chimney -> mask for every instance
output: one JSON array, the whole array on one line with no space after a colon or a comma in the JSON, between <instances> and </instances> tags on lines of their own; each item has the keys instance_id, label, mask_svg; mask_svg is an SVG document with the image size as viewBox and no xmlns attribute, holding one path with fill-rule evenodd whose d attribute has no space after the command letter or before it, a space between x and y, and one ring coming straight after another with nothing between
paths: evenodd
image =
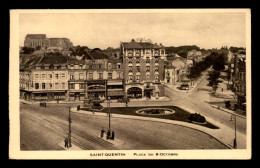
<instances>
[{"instance_id":1,"label":"chimney","mask_svg":"<svg viewBox=\"0 0 260 168\"><path fill-rule=\"evenodd\" d=\"M132 38L131 42L135 42L134 38L133 40Z\"/></svg>"}]
</instances>

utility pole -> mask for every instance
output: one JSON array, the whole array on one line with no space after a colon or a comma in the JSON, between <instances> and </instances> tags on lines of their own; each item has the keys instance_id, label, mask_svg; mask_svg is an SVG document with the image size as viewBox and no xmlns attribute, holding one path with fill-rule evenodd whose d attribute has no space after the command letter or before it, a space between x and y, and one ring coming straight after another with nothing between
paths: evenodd
<instances>
[{"instance_id":1,"label":"utility pole","mask_svg":"<svg viewBox=\"0 0 260 168\"><path fill-rule=\"evenodd\" d=\"M110 115L110 97L108 97L109 110L109 132L111 130L111 126Z\"/></svg>"},{"instance_id":2,"label":"utility pole","mask_svg":"<svg viewBox=\"0 0 260 168\"><path fill-rule=\"evenodd\" d=\"M232 116L234 116L235 132L235 135L233 143L233 148L236 149L237 148L237 144L236 133L236 115L231 115L231 120L229 121L232 121Z\"/></svg>"},{"instance_id":3,"label":"utility pole","mask_svg":"<svg viewBox=\"0 0 260 168\"><path fill-rule=\"evenodd\" d=\"M71 122L72 124L71 119L71 115L70 106L69 109L69 119L68 117L69 125L69 132L68 136L69 142L69 147L72 147L71 142Z\"/></svg>"}]
</instances>

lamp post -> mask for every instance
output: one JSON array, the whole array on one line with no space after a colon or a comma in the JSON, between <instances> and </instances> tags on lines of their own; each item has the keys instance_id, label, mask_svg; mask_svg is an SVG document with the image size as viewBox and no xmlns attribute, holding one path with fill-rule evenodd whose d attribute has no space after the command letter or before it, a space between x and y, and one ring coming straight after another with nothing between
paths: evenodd
<instances>
[{"instance_id":1,"label":"lamp post","mask_svg":"<svg viewBox=\"0 0 260 168\"><path fill-rule=\"evenodd\" d=\"M69 130L68 137L69 143L69 147L72 147L71 142L71 122L72 124L71 120L71 116L70 113L71 115L70 106L69 109L69 115L68 119L69 123Z\"/></svg>"},{"instance_id":2,"label":"lamp post","mask_svg":"<svg viewBox=\"0 0 260 168\"><path fill-rule=\"evenodd\" d=\"M111 125L110 112L110 97L108 97L108 106L109 114L108 112L109 118L109 132L111 129Z\"/></svg>"},{"instance_id":3,"label":"lamp post","mask_svg":"<svg viewBox=\"0 0 260 168\"><path fill-rule=\"evenodd\" d=\"M231 117L230 121L234 120L233 119L232 116L234 116L235 130L235 135L233 143L233 146L236 150L237 146L236 133L236 115L231 115Z\"/></svg>"}]
</instances>

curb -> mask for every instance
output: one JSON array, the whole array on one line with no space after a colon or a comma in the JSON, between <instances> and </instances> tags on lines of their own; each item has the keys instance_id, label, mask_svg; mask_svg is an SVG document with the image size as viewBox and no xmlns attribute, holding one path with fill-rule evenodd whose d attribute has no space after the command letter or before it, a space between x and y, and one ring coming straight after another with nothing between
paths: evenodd
<instances>
[{"instance_id":1,"label":"curb","mask_svg":"<svg viewBox=\"0 0 260 168\"><path fill-rule=\"evenodd\" d=\"M229 149L233 149L234 148L230 145L224 142L218 138L214 136L209 133L208 133L203 130L201 130L198 128L191 127L186 125L182 125L181 122L183 121L176 121L179 122L181 123L170 123L163 120L171 121L175 121L176 120L171 120L156 118L152 118L139 116L135 116L133 117L130 115L123 115L117 114L112 116L115 118L120 118L136 120L148 121L153 122L157 122L161 123L168 124L176 125L191 129L202 132L202 133L206 134L211 137L215 139L219 142L225 146ZM71 112L82 114L89 115L93 115L92 113L88 111L83 111L85 112L89 112L89 114L76 111L75 112L73 108L72 107ZM94 112L99 114L99 116L107 117L107 115L102 115L105 114L107 113L101 113L101 116L99 112ZM200 125L195 125L198 127L204 127ZM189 124L191 123L186 123L186 122L184 123ZM129 116L130 116L132 117L128 117ZM210 129L209 127L208 129ZM155 119L157 120L154 120Z\"/></svg>"},{"instance_id":2,"label":"curb","mask_svg":"<svg viewBox=\"0 0 260 168\"><path fill-rule=\"evenodd\" d=\"M244 119L248 119L246 117L239 114L237 114L234 112L230 110L225 109L219 106L213 105L209 105L212 107L220 110L231 114L234 115L238 116L239 117Z\"/></svg>"}]
</instances>

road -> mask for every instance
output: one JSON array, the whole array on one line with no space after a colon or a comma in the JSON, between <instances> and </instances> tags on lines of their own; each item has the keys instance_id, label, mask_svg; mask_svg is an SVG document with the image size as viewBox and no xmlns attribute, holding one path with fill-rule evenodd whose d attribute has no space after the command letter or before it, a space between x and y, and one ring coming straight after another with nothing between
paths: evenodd
<instances>
[{"instance_id":1,"label":"road","mask_svg":"<svg viewBox=\"0 0 260 168\"><path fill-rule=\"evenodd\" d=\"M230 121L231 115L218 109L212 108L209 103L209 102L216 101L222 101L225 99L214 98L209 95L211 89L208 85L207 87L208 82L206 78L207 78L207 76L203 76L203 78L199 85L195 88L192 92L188 93L174 91L168 88L165 88L166 93L168 96L172 98L172 100L171 104L178 106L181 105L181 106L185 106L195 111L212 119L217 122L221 123L229 127L234 129L234 121ZM242 134L246 134L246 119L236 117L237 121L237 131L241 132ZM196 90L199 89L199 91Z\"/></svg>"},{"instance_id":2,"label":"road","mask_svg":"<svg viewBox=\"0 0 260 168\"><path fill-rule=\"evenodd\" d=\"M129 119L115 118L111 118L112 128L115 132L115 138L119 139L123 143L119 145L113 145L98 137L102 128L107 129L108 127L108 116L103 116L87 115L75 113L71 113L72 121L72 143L75 144L81 148L87 150L114 150L121 149L119 150L160 149L226 149L226 147L218 141L210 136L199 131L184 127L170 124L147 121ZM21 103L20 109L21 129L21 150L57 150L62 149L57 145L63 141L68 131L68 107L71 104L48 104L46 108L41 107L37 104L31 105Z\"/></svg>"}]
</instances>

